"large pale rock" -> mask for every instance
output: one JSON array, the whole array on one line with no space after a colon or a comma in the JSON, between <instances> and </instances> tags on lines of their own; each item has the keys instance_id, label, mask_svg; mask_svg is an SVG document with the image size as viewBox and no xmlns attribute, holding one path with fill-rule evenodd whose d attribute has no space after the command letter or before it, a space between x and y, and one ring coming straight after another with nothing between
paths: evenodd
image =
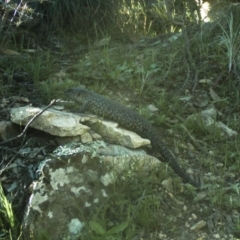
<instances>
[{"instance_id":1,"label":"large pale rock","mask_svg":"<svg viewBox=\"0 0 240 240\"><path fill-rule=\"evenodd\" d=\"M123 147L108 145L101 141L97 141L86 145L81 144L73 146L72 145L59 147L54 153L55 157L46 159L40 168L43 175L38 181L33 184L34 189L28 205L26 211L23 224L23 235L25 240L36 239L41 239L45 238L54 240L65 239L79 239L87 222L85 222L91 215L92 209L96 206L101 206L112 193L115 186L117 177L122 176L122 171L128 171L130 166L134 167L137 175L139 170L143 175L143 169L155 169L160 162L156 159L147 155L143 151L137 150L127 150ZM74 152L78 151L77 155L67 156L62 155ZM122 155L124 151L128 155L117 156L117 152ZM105 149L105 156L101 151ZM141 161L140 165L134 164Z\"/></svg>"},{"instance_id":2,"label":"large pale rock","mask_svg":"<svg viewBox=\"0 0 240 240\"><path fill-rule=\"evenodd\" d=\"M91 133L90 129L92 129L102 137L108 141L131 148L138 148L144 146L150 146L150 140L142 138L134 132L120 128L117 123L102 120L96 116L92 115L80 114L76 114L68 113L52 109L48 109L36 118L30 126L30 127L35 128L56 136L65 137L74 137L82 135L81 136L82 143L91 142L93 137L94 137ZM33 116L42 109L28 106L11 109L11 121L17 124L26 125ZM58 142L62 142L66 141L58 139ZM70 139L66 139L67 143Z\"/></svg>"},{"instance_id":3,"label":"large pale rock","mask_svg":"<svg viewBox=\"0 0 240 240\"><path fill-rule=\"evenodd\" d=\"M48 109L35 119L31 126L31 127L51 134L57 136L75 136L80 135L88 131L89 127L86 126L79 123L79 118L76 114L67 113L51 109ZM40 111L43 110L40 108L28 106L16 108L11 109L11 121L17 124L26 125L31 118Z\"/></svg>"},{"instance_id":4,"label":"large pale rock","mask_svg":"<svg viewBox=\"0 0 240 240\"><path fill-rule=\"evenodd\" d=\"M97 116L93 115L81 115L80 118L80 122L86 124L92 128L90 129L92 129L103 137L103 139L109 140L117 144L131 148L138 148L144 146L150 146L150 140L142 138L137 134L131 131L119 127L118 123L112 122L99 119Z\"/></svg>"}]
</instances>

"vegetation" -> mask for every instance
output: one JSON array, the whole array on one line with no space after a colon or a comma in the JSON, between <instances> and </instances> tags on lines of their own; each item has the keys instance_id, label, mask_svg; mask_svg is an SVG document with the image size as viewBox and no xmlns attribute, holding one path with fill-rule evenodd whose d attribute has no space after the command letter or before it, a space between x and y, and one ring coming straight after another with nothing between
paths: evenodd
<instances>
[{"instance_id":1,"label":"vegetation","mask_svg":"<svg viewBox=\"0 0 240 240\"><path fill-rule=\"evenodd\" d=\"M237 238L240 234L239 196L240 192L239 179L239 135L231 139L224 137L221 131L214 126L207 127L200 121L187 121L188 116L214 106L218 113L217 120L238 132L240 128L239 117L240 96L239 92L240 6L230 1L211 1L209 16L211 22L205 22L200 13L200 1L188 0L183 1L113 0L71 0L39 1L35 2L11 0L0 4L0 49L1 53L0 84L0 96L20 95L27 97L35 104L48 103L51 99L63 97L62 91L73 86L84 85L88 88L125 104L133 106L160 130L167 128L162 134L167 143L180 159L188 159L191 154L195 160L181 163L187 168L197 169L203 177L205 183L203 191L207 192L199 216L204 219L210 209L224 217L228 211L235 216L230 229L221 227L218 232L231 232ZM198 204L202 199L191 187L182 188L178 178L172 175L174 191L170 193L166 190L159 191L159 183L168 177L169 173L158 169L154 176L139 179L137 175L133 178L129 178L126 184L118 183L122 187L117 191L100 207L92 211L92 218L88 222L85 239L124 239L132 239L136 236L147 236L151 239L157 239L160 231L165 231L176 240L181 233L177 226L184 215L182 206L179 202L192 202L186 208L195 213L194 203ZM21 232L11 206L0 187L0 239L17 239ZM157 114L148 110L147 104L152 104L160 110ZM169 195L174 197L169 201Z\"/></svg>"},{"instance_id":2,"label":"vegetation","mask_svg":"<svg viewBox=\"0 0 240 240\"><path fill-rule=\"evenodd\" d=\"M0 235L0 239L6 235L10 237L7 239L17 239L18 235L17 236L19 225L17 222L15 215L14 215L11 203L9 202L4 194L1 184L0 187L0 224L1 230Z\"/></svg>"}]
</instances>

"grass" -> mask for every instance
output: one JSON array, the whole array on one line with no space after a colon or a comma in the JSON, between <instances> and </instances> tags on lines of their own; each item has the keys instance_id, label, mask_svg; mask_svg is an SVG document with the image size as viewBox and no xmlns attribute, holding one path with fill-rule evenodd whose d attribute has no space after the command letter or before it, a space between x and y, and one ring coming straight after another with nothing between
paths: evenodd
<instances>
[{"instance_id":1,"label":"grass","mask_svg":"<svg viewBox=\"0 0 240 240\"><path fill-rule=\"evenodd\" d=\"M118 86L124 86L135 87L137 92L142 94L145 89L145 87L153 82L150 76L160 70L157 65L154 64L154 58L150 52L147 60L145 57L145 64L138 63L138 58L142 57L137 55L137 51L129 54L126 49L120 48L116 46L112 48L106 47L102 49L93 50L84 57L86 58L80 60L76 67L77 71L73 74L72 73L72 78L76 79L80 78L84 80L89 78L93 79L87 84L94 84L95 82L107 84L118 84Z\"/></svg>"},{"instance_id":2,"label":"grass","mask_svg":"<svg viewBox=\"0 0 240 240\"><path fill-rule=\"evenodd\" d=\"M19 225L13 211L12 205L11 204L7 199L4 193L1 184L0 187L0 227L2 230L0 233L0 239L9 239L11 240L18 239Z\"/></svg>"},{"instance_id":3,"label":"grass","mask_svg":"<svg viewBox=\"0 0 240 240\"><path fill-rule=\"evenodd\" d=\"M82 239L131 239L136 235L140 236L145 231L147 235L151 233L156 236L161 222L161 229L173 229L172 220L172 216L168 216L169 207L175 201L169 199L168 203L165 202L166 196L164 192L158 192L159 182L159 174L163 179L166 174L165 170L158 167L152 169L150 174L146 171L138 171L142 168L138 168L139 162L134 158L130 163L130 169L126 168L122 173L115 169L117 175L115 184L108 199L98 207L92 210L91 219L85 229ZM174 219L175 222L180 221L177 215ZM178 192L177 187L175 192ZM148 163L144 163L146 166Z\"/></svg>"},{"instance_id":4,"label":"grass","mask_svg":"<svg viewBox=\"0 0 240 240\"><path fill-rule=\"evenodd\" d=\"M215 28L216 32L212 35L212 31L206 32L202 29L201 35L189 35L188 43L181 37L171 42L167 39L157 38L155 44L145 38L146 46L135 44L127 44L112 37L111 42L103 47L96 47L92 38L87 39L86 51L80 52L68 65L64 65L59 59L69 60L72 55L72 45L65 46L64 50L60 49L57 55L50 50L37 51L33 54L23 54L24 45L7 45L11 49L18 49L21 54L21 60L7 56L2 57L4 70L7 75L6 83L12 83L11 75L16 71L26 71L32 84L42 93L41 98L43 102L48 102L53 98L60 98L63 90L74 86L83 85L96 92L107 95L111 92L110 97L127 105L133 106L155 126L159 128L164 139L184 167L198 170L203 176L205 184L204 189L207 193L204 199L199 200L196 192L190 187L182 187L180 181L169 169L167 165L150 173L142 178L131 169L123 174L109 199L93 211L81 239L131 239L135 236L147 234L157 238L160 230L174 237L180 236L181 230L177 228L192 212L204 219L209 217L209 211L224 216L226 210L232 213L237 213L239 208L239 197L240 187L238 183L239 177L239 137L227 140L215 126L206 127L202 121L186 121L188 116L205 108L196 104L194 100L202 101L201 94L207 93L207 106L214 106L219 112L217 119L225 123L234 130L239 131L239 84L233 71L239 67L237 55L239 51L239 27L235 28L235 16L231 14L226 19L227 26L222 23ZM0 187L1 208L0 217L2 231L0 237L7 236L11 239L17 239L18 227L11 205L7 200ZM125 8L134 13L129 29L121 22L124 31L129 34L133 28L136 33L142 34L141 29L137 24L141 18L144 9L137 10L126 4ZM97 41L109 37L109 33L99 32L98 25L94 24L90 28L94 30ZM174 190L170 192L162 187L160 183L170 177L173 181ZM232 225L236 236L240 236L240 218L237 214ZM211 85L223 101L215 102L208 94ZM151 29L152 23L146 19L143 32L156 35ZM146 106L151 103L159 109L158 113L149 112ZM210 85L202 85L198 82L202 79L211 79ZM189 49L194 64L190 63L185 49ZM187 102L180 101L180 97L194 97ZM74 46L78 45L78 38L74 35ZM220 74L223 82L214 82ZM184 203L189 211L182 211ZM57 15L62 21L66 16ZM192 87L196 86L195 91L191 92ZM170 31L166 24L166 32ZM49 10L55 12L58 8ZM227 231L222 227L221 232ZM187 162L181 159L189 159ZM197 210L195 204L200 207Z\"/></svg>"},{"instance_id":5,"label":"grass","mask_svg":"<svg viewBox=\"0 0 240 240\"><path fill-rule=\"evenodd\" d=\"M237 56L239 52L240 48L238 43L240 39L240 29L239 25L238 27L234 29L234 24L233 15L232 12L228 18L226 16L226 21L228 25L226 30L220 23L220 25L223 34L220 37L220 44L225 46L226 50L227 48L226 56L228 60L228 72L230 73L236 66L237 62Z\"/></svg>"}]
</instances>

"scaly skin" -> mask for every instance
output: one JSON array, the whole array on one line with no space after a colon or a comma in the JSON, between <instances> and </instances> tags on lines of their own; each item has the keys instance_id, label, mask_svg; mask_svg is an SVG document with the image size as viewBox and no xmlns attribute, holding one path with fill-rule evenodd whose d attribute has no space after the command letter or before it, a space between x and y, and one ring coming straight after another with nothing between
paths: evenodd
<instances>
[{"instance_id":1,"label":"scaly skin","mask_svg":"<svg viewBox=\"0 0 240 240\"><path fill-rule=\"evenodd\" d=\"M150 140L151 142L153 153L156 154L160 153L164 161L169 163L169 164L175 172L177 174L186 182L187 182L198 188L200 186L187 174L183 168L181 168L176 159L163 142L158 134L156 129L153 126L137 113L133 110L122 105L107 98L83 88L74 88L68 89L65 93L65 95L74 101L83 104L82 108L80 110L81 112L88 111L96 114L119 123L121 126L133 131L137 133L141 136Z\"/></svg>"}]
</instances>

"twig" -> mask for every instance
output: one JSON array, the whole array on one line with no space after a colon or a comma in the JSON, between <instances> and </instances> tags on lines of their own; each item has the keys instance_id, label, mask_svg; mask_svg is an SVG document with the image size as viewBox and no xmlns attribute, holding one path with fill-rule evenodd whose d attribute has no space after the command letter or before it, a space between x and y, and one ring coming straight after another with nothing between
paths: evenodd
<instances>
[{"instance_id":1,"label":"twig","mask_svg":"<svg viewBox=\"0 0 240 240\"><path fill-rule=\"evenodd\" d=\"M22 133L16 137L12 138L1 143L0 144L0 145L15 140L24 136L27 130L33 121L40 115L56 102L55 98L54 100L51 101L50 104L43 109L39 112L34 115L27 124L24 129ZM15 158L19 153L19 151L18 151L7 164L2 170L1 168L0 175L6 170L9 165Z\"/></svg>"},{"instance_id":2,"label":"twig","mask_svg":"<svg viewBox=\"0 0 240 240\"><path fill-rule=\"evenodd\" d=\"M34 120L40 115L44 112L50 107L57 102L56 101L55 99L51 101L50 104L43 109L39 112L34 115L29 121L26 125L22 133L16 137L14 137L5 141L0 143L0 145L2 145L17 139L20 138L24 136L27 130Z\"/></svg>"}]
</instances>

